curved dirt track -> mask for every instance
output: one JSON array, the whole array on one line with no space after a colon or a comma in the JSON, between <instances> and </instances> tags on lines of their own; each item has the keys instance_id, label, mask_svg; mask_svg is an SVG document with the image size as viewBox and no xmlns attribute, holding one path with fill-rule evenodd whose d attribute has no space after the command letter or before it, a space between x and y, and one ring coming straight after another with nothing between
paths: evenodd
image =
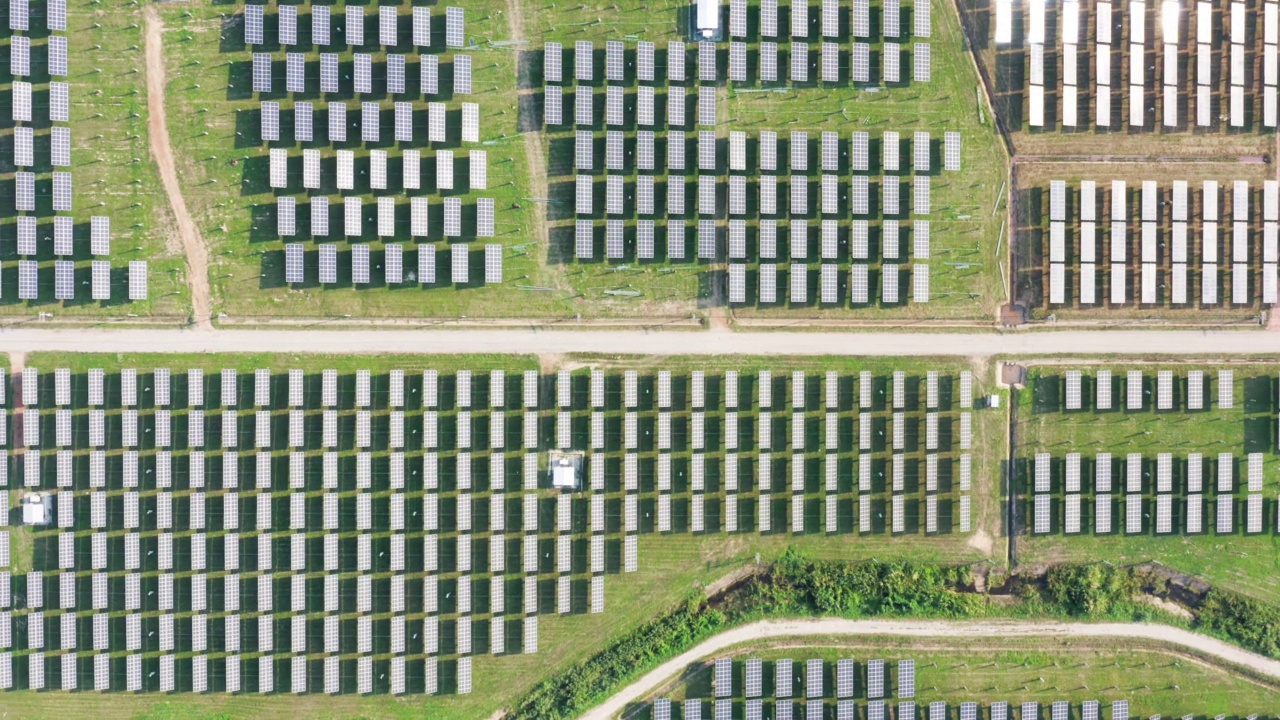
<instances>
[{"instance_id":1,"label":"curved dirt track","mask_svg":"<svg viewBox=\"0 0 1280 720\"><path fill-rule=\"evenodd\" d=\"M212 329L210 291L208 276L208 250L186 206L179 183L167 126L165 102L166 77L162 45L163 24L154 7L148 6L144 8L145 24L145 58L148 104L148 121L150 145L174 218L177 233L187 258L187 278L190 288L194 325L200 329Z\"/></svg>"},{"instance_id":2,"label":"curved dirt track","mask_svg":"<svg viewBox=\"0 0 1280 720\"><path fill-rule=\"evenodd\" d=\"M994 636L1037 636L1130 639L1168 643L1246 668L1263 675L1280 680L1280 661L1273 660L1212 638L1165 625L1117 623L1090 624L1086 623L976 622L818 619L814 620L768 621L750 624L721 633L658 667L582 716L584 720L604 720L615 717L629 704L643 697L690 664L734 645L766 638L816 636L874 636L881 635L935 638L955 637L989 639Z\"/></svg>"}]
</instances>

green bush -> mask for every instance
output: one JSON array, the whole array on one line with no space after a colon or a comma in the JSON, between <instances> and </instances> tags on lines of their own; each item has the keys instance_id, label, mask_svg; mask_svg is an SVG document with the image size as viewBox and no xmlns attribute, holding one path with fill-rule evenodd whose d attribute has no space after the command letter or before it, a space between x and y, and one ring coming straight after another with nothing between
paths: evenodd
<instances>
[{"instance_id":1,"label":"green bush","mask_svg":"<svg viewBox=\"0 0 1280 720\"><path fill-rule=\"evenodd\" d=\"M518 720L552 720L576 717L617 688L621 683L635 674L695 644L702 639L722 629L726 624L726 615L699 600L691 600L675 610L637 628L617 639L599 653L538 684L521 701L508 717Z\"/></svg>"},{"instance_id":2,"label":"green bush","mask_svg":"<svg viewBox=\"0 0 1280 720\"><path fill-rule=\"evenodd\" d=\"M968 568L922 564L905 561L885 562L873 561L852 563L839 561L809 561L788 550L767 576L754 578L750 588L760 611L770 614L792 614L796 613L851 616L904 615L935 617L963 617L975 614L983 605L979 595L960 593L959 589L971 582Z\"/></svg>"},{"instance_id":3,"label":"green bush","mask_svg":"<svg viewBox=\"0 0 1280 720\"><path fill-rule=\"evenodd\" d=\"M1130 603L1139 589L1139 582L1132 570L1099 563L1084 565L1060 565L1052 567L1047 573L1045 584L1049 600L1071 615L1080 616L1106 616L1122 605Z\"/></svg>"},{"instance_id":4,"label":"green bush","mask_svg":"<svg viewBox=\"0 0 1280 720\"><path fill-rule=\"evenodd\" d=\"M1280 657L1280 608L1231 593L1217 590L1210 590L1198 611L1197 627L1259 653L1272 657Z\"/></svg>"}]
</instances>

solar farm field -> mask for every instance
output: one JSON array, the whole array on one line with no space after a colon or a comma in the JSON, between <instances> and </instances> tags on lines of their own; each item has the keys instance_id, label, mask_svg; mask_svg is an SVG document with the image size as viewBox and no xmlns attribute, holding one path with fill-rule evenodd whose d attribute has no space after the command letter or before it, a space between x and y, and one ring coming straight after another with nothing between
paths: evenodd
<instances>
[{"instance_id":1,"label":"solar farm field","mask_svg":"<svg viewBox=\"0 0 1280 720\"><path fill-rule=\"evenodd\" d=\"M542 174L525 150L528 109L518 105L517 86L525 35L510 24L519 20L505 3L489 1L466 5L464 48L444 48L444 7L434 7L432 47L359 48L370 59L376 93L350 93L355 52L343 42L343 7L332 10L332 46L311 45L309 13L299 13L299 45L278 45L275 8L265 19L266 45L246 46L240 5L233 16L218 4L159 8L166 21L165 45L170 77L182 77L168 88L169 120L187 200L211 248L216 309L234 318L353 315L375 317L530 317L626 314L684 316L695 309L696 280L684 273L646 273L643 298L616 306L606 302L577 302L583 293L599 300L601 290L627 285L616 276L589 276L548 259L541 226ZM427 104L422 97L384 93L387 55L421 49L423 58L439 58L438 92L424 98L446 104L446 124L459 123L458 109L463 102L479 104L479 143L459 142L452 129L446 142L427 142ZM326 100L345 102L350 120L361 114L361 102L377 102L388 119L394 101L414 99L415 142L392 142L389 119L379 142L362 141L358 133L345 142L331 142L323 132ZM451 282L447 246L442 243L443 197L462 199L462 241L471 247L474 266L482 244L502 245L502 284L480 283L483 273L475 266L467 283ZM426 238L420 238L400 189L404 152L412 147L421 153L422 190L403 194L425 197L430 205ZM252 52L270 53L277 68L273 93L251 92ZM293 105L305 101L315 106L315 141L294 143ZM290 151L287 189L273 190L268 184L269 146ZM355 189L335 195L334 148L352 152ZM281 103L281 142L261 141L261 101ZM320 51L337 54L341 93L319 93ZM303 55L307 92L285 93L285 55ZM305 189L299 147L321 151L320 189ZM314 235L309 220L318 211L309 199L330 194L331 236ZM277 201L281 197L296 198L296 237L279 236ZM494 237L476 237L475 205L479 197L493 199ZM386 236L372 213L378 197L397 198L394 233ZM357 234L344 233L343 197L360 199L365 228ZM337 282L319 282L320 244L336 244ZM472 95L459 94L453 86L455 57L471 57ZM369 283L355 283L351 251L358 243L371 249ZM369 171L374 150L387 155L388 191L371 189ZM469 160L476 149L487 154L487 190L470 187ZM439 151L455 152L455 190L444 190L437 178ZM285 244L301 243L302 282L287 282ZM423 274L415 242L438 247L436 281ZM386 246L403 246L401 283L387 280ZM406 88L419 93L419 63L406 65ZM401 44L407 45L411 21L407 6L400 8ZM374 8L366 18L366 38L374 38L379 21Z\"/></svg>"},{"instance_id":2,"label":"solar farm field","mask_svg":"<svg viewBox=\"0 0 1280 720\"><path fill-rule=\"evenodd\" d=\"M86 321L128 314L145 320L184 321L190 312L182 252L166 231L169 217L155 167L150 161L140 6L115 1L109 5L73 0L66 4L64 29L50 30L46 3L13 4L27 10L27 31L4 30L6 48L29 44L28 69L6 61L0 79L5 88L3 138L9 151L0 167L0 202L9 212L21 203L19 173L33 173L34 203L29 210L5 213L0 230L9 239L0 251L0 315L29 317L48 312L55 320ZM90 244L91 216L110 219L109 244ZM144 281L129 296L129 263L146 262L137 276ZM66 182L68 198L55 197L55 184ZM65 83L66 99L55 99L54 86ZM65 51L66 70L56 66Z\"/></svg>"},{"instance_id":3,"label":"solar farm field","mask_svg":"<svg viewBox=\"0 0 1280 720\"><path fill-rule=\"evenodd\" d=\"M563 369L537 367L533 358L457 357L88 356L32 354L11 388L13 466L10 487L52 490L61 508L55 527L33 531L35 554L11 540L9 582L26 601L12 613L14 646L0 661L16 686L115 690L335 695L333 708L380 717L397 712L403 697L439 694L428 706L445 716L484 717L546 675L708 582L793 546L817 557L905 556L938 561L979 561L995 555L1000 513L995 482L1002 417L981 407L989 388L982 372L954 362L746 359L736 380L707 360L566 358ZM588 454L583 489L563 494L548 487L546 451L559 448ZM40 694L42 707L83 708L85 694ZM119 710L144 711L153 701L124 693ZM192 698L193 708L234 710L236 703Z\"/></svg>"},{"instance_id":4,"label":"solar farm field","mask_svg":"<svg viewBox=\"0 0 1280 720\"><path fill-rule=\"evenodd\" d=\"M548 43L541 54L543 116L553 203L548 207L551 246L587 273L636 272L653 267L700 273L716 304L727 304L739 321L844 318L895 322L905 318L988 318L1002 292L995 250L1003 221L999 199L1007 162L980 95L956 90L978 84L953 9L941 3L930 10L868 3L873 22L860 27L858 3L833 16L848 18L838 25L815 12L786 33L787 15L771 16L770 3L730 3L728 36L716 42L688 43L679 6L639 31L628 12L608 13L600 22L560 23L548 8L534 13ZM933 50L916 60L911 47Z\"/></svg>"},{"instance_id":5,"label":"solar farm field","mask_svg":"<svg viewBox=\"0 0 1280 720\"><path fill-rule=\"evenodd\" d=\"M1015 175L1018 199L1015 215L1015 294L1026 302L1034 319L1055 315L1059 320L1158 320L1208 324L1253 323L1274 294L1276 220L1272 220L1277 190L1267 166L1242 164L1118 164L1041 163L1019 165Z\"/></svg>"},{"instance_id":6,"label":"solar farm field","mask_svg":"<svg viewBox=\"0 0 1280 720\"><path fill-rule=\"evenodd\" d=\"M1106 560L1120 564L1155 560L1216 585L1264 598L1274 593L1277 531L1276 386L1274 367L1255 365L1105 365L1065 364L1031 367L1028 389L1019 394L1016 434L1018 562L1027 564ZM1103 407L1110 389L1110 410ZM1068 374L1079 371L1079 384Z\"/></svg>"},{"instance_id":7,"label":"solar farm field","mask_svg":"<svg viewBox=\"0 0 1280 720\"><path fill-rule=\"evenodd\" d=\"M972 0L961 4L976 53L995 89L995 103L1019 156L1118 156L1155 159L1168 155L1227 160L1273 154L1276 123L1277 16L1271 3L1216 2L1134 3L1084 0L1051 7L1018 4L1001 0Z\"/></svg>"},{"instance_id":8,"label":"solar farm field","mask_svg":"<svg viewBox=\"0 0 1280 720\"><path fill-rule=\"evenodd\" d=\"M754 717L750 698L759 698L766 717L778 717L779 666L783 668L794 718L810 717L809 703L822 702L825 712L822 717L840 717L841 699L862 718L874 704L867 680L883 677L885 717L934 718L998 717L1002 711L1005 718L1087 718L1093 711L1085 703L1097 702L1097 718L1148 717L1153 715L1242 716L1272 707L1278 694L1275 688L1236 677L1217 665L1182 661L1153 646L1121 647L1105 642L1006 638L997 643L948 638L945 653L929 640L820 638L798 640L740 646L688 669L652 696L633 706L645 720L665 717L660 699L671 700L673 717L690 718L684 703L692 699L702 706L702 717L711 718L716 701L727 698L735 717ZM908 661L913 665L914 693L904 698L898 672ZM726 660L729 664L723 698L715 676ZM810 694L813 662L821 663L821 684ZM841 675L851 678L852 689L841 689ZM877 660L885 664L883 671L872 667Z\"/></svg>"},{"instance_id":9,"label":"solar farm field","mask_svg":"<svg viewBox=\"0 0 1280 720\"><path fill-rule=\"evenodd\" d=\"M755 262L728 268L724 249L736 247L720 222L712 256L700 261L691 224L686 260L628 250L623 263L576 260L572 236L556 223L572 202L572 145L558 133L542 134L542 42L618 39L631 43L681 37L684 6L514 7L491 1L467 7L462 47L407 47L409 12L400 12L400 42L376 47L316 46L306 38L311 16L300 12L294 44L280 45L278 12L265 13L262 44L244 45L244 15L213 6L162 7L169 77L168 112L188 204L212 249L215 308L233 320L267 316L386 316L481 317L677 317L724 304L739 272L756 278ZM847 264L810 267L801 281L784 264L780 282L807 299L768 310L802 316L975 319L989 317L1000 291L995 246L1000 224L997 201L1006 163L977 96L950 90L975 80L952 10L943 4L931 13L903 11L904 28L921 15L934 52L919 59L904 51L903 73L933 65L929 82L810 86L780 95L716 83L718 139L766 114L779 130L836 131L846 154L849 132L871 130L877 162L882 130L900 133L904 157L913 132L930 132L940 169L944 131L961 132L960 174L933 173L932 193L920 190L933 225L899 242L920 251L921 268L903 272L903 289L881 292L878 260L883 256L895 281L898 254L880 246L880 225L873 224L865 241L842 219L823 229L823 259L847 259L869 241L871 286L869 300L849 304L862 275ZM408 96L382 91L402 56L439 63L439 88L425 100L443 103L445 124L456 122L455 107L475 102L479 108L479 143L438 139L388 142L393 101L410 100L415 123L427 125L414 62L406 64ZM324 137L320 129L336 102L344 103L349 124L360 115L360 139ZM469 173L481 151L488 173L484 183L446 182L451 152L454 177ZM413 203L398 202L400 173L420 165L427 180L419 187L403 180ZM847 28L840 30L836 70L847 78L851 61ZM501 255L503 269L491 276L480 271L480 245L498 245L484 259ZM274 83L252 89L252 57L259 52ZM358 103L376 103L383 117L381 139L365 133L371 117ZM464 57L470 59L472 93L452 87ZM338 92L321 88L328 56L336 58ZM315 119L312 140L298 139L301 116ZM450 231L450 202L461 202L461 226ZM494 208L493 236L481 229L487 202ZM635 248L634 225L610 239ZM331 11L334 38L343 32L344 10ZM448 257L462 243L471 246L471 262ZM745 315L755 314L754 301L729 303ZM369 63L373 86L362 89L364 63ZM318 152L315 179L304 156ZM458 263L474 266L461 282Z\"/></svg>"}]
</instances>

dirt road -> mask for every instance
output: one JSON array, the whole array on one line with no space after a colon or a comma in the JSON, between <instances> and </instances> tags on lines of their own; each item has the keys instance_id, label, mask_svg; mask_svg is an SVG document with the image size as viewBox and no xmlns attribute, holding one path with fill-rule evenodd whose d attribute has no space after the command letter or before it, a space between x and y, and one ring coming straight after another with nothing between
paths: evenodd
<instances>
[{"instance_id":1,"label":"dirt road","mask_svg":"<svg viewBox=\"0 0 1280 720\"><path fill-rule=\"evenodd\" d=\"M162 47L163 24L154 7L144 7L145 25L145 59L148 101L148 118L150 145L175 221L175 228L187 258L187 278L190 288L194 324L198 329L211 330L211 305L208 275L209 260L207 248L186 206L179 183L167 126L165 102L166 75Z\"/></svg>"},{"instance_id":2,"label":"dirt road","mask_svg":"<svg viewBox=\"0 0 1280 720\"><path fill-rule=\"evenodd\" d=\"M1162 642L1207 655L1280 680L1280 662L1249 652L1215 639L1165 625L1112 623L1098 624L1077 623L975 622L818 619L752 623L717 635L655 669L602 704L583 715L583 720L604 720L615 717L630 703L639 700L690 664L734 645L765 638L808 636L901 636L931 638L953 637L987 639L1000 636L1038 636L1127 639Z\"/></svg>"},{"instance_id":3,"label":"dirt road","mask_svg":"<svg viewBox=\"0 0 1280 720\"><path fill-rule=\"evenodd\" d=\"M1147 357L1165 355L1186 358L1209 358L1225 355L1280 355L1280 333L1251 332L1139 331L1093 332L1088 331L987 333L983 334L937 333L722 332L642 330L550 330L542 328L421 330L367 330L318 326L313 329L217 329L210 332L155 328L41 328L28 323L0 328L0 339L9 352L147 352L170 353L215 352L250 349L261 352L294 353L407 354L547 354L580 353L627 354L663 356L686 355L812 356L833 355L877 357L954 356L980 358L1003 356L1027 359L1061 355L1079 358L1082 353Z\"/></svg>"}]
</instances>

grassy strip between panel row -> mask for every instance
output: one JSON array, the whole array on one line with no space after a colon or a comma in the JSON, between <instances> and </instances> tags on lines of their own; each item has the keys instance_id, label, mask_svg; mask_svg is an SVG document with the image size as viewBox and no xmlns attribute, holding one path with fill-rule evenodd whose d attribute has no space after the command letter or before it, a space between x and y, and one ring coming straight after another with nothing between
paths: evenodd
<instances>
[{"instance_id":1,"label":"grassy strip between panel row","mask_svg":"<svg viewBox=\"0 0 1280 720\"><path fill-rule=\"evenodd\" d=\"M515 706L508 717L514 720L576 717L663 661L732 626L767 617L830 615L847 617L894 616L969 618L1001 616L1139 621L1158 619L1164 623L1189 627L1274 657L1280 656L1280 609L1224 591L1211 590L1196 607L1196 619L1191 622L1159 611L1138 599L1139 595L1167 596L1168 582L1139 568L1121 568L1102 564L1057 566L1042 577L1015 576L1004 587L1013 591L1010 603L992 602L989 596L974 589L974 575L971 567L902 562L810 561L789 550L776 564L716 598L691 597L680 606L621 637L595 655L540 683Z\"/></svg>"}]
</instances>

